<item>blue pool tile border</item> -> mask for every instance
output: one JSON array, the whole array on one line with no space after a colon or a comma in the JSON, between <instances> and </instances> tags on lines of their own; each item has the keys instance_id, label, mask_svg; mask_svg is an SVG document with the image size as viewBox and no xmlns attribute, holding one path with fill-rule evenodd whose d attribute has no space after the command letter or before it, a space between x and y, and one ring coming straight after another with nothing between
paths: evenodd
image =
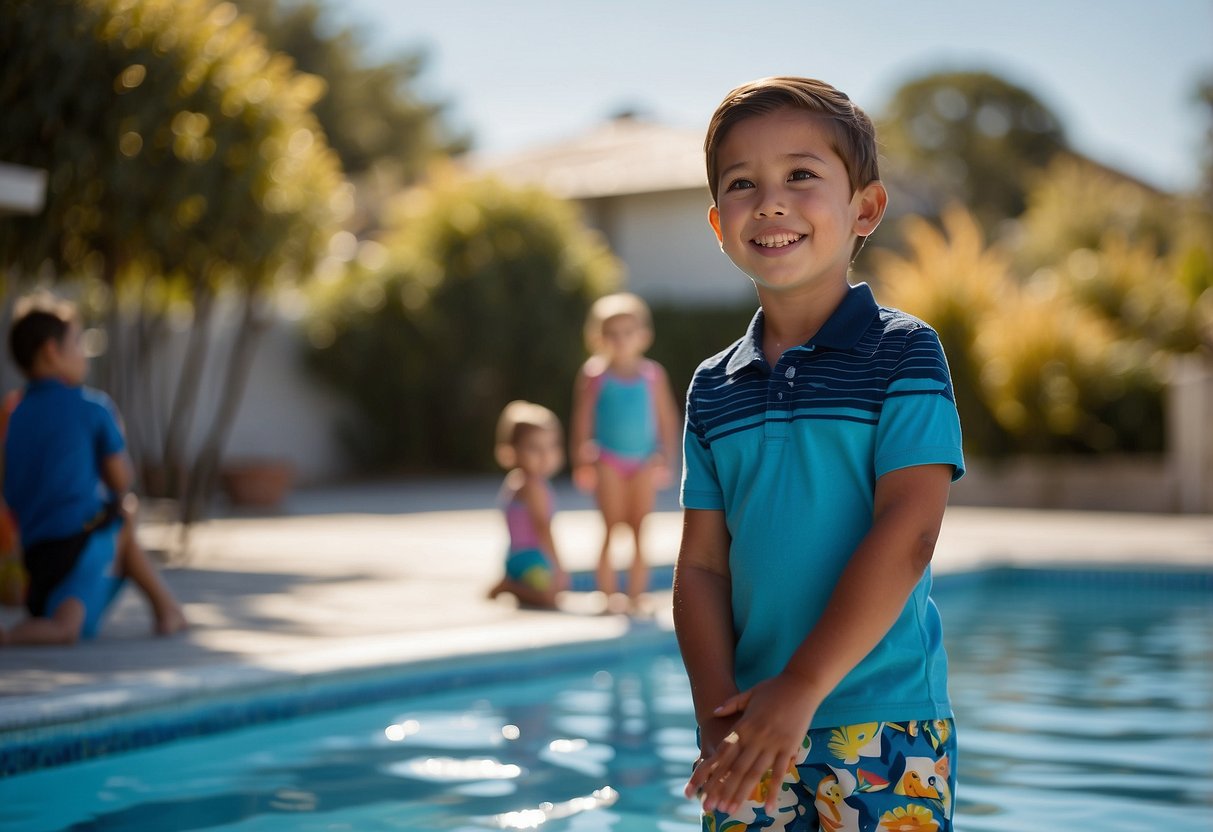
<instances>
[{"instance_id":1,"label":"blue pool tile border","mask_svg":"<svg viewBox=\"0 0 1213 832\"><path fill-rule=\"evenodd\" d=\"M593 669L632 654L676 653L676 643L670 631L650 622L633 622L626 635L617 638L433 660L368 670L335 672L284 678L232 693L214 694L193 701L159 705L124 714L10 732L0 738L0 778L142 748L354 706L548 674ZM1056 588L1124 590L1141 589L1172 591L1213 604L1213 569L1165 568L1144 569L1102 565L1086 568L1003 566L935 575L934 583L941 600L956 590L1010 586L1045 586ZM669 588L673 568L654 569L653 588ZM592 573L574 574L573 587L583 591L594 588Z\"/></svg>"},{"instance_id":2,"label":"blue pool tile border","mask_svg":"<svg viewBox=\"0 0 1213 832\"><path fill-rule=\"evenodd\" d=\"M976 587L994 587L1003 586L1093 590L1122 590L1135 589L1204 594L1213 604L1213 568L1123 566L1125 565L1093 565L1089 567L1059 566L1022 566L1009 564L989 566L974 570L933 575L933 589L939 593Z\"/></svg>"},{"instance_id":3,"label":"blue pool tile border","mask_svg":"<svg viewBox=\"0 0 1213 832\"><path fill-rule=\"evenodd\" d=\"M154 707L122 715L97 718L81 723L16 731L0 741L0 778L171 742L392 699L401 699L542 675L592 669L637 654L675 654L676 646L671 632L647 621L634 625L628 634L619 638L427 661L366 671L347 671L292 679L253 690L208 697L201 702Z\"/></svg>"}]
</instances>

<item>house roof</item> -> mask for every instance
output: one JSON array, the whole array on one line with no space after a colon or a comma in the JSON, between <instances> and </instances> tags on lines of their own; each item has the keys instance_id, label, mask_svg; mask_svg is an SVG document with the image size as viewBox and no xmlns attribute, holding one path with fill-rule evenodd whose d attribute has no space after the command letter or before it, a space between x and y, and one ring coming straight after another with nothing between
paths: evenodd
<instances>
[{"instance_id":1,"label":"house roof","mask_svg":"<svg viewBox=\"0 0 1213 832\"><path fill-rule=\"evenodd\" d=\"M468 161L471 168L479 173L491 173L509 182L540 186L563 198L581 199L676 190L707 188L701 131L665 126L631 116L622 116L604 123L589 132L567 140L499 156L475 157Z\"/></svg>"}]
</instances>

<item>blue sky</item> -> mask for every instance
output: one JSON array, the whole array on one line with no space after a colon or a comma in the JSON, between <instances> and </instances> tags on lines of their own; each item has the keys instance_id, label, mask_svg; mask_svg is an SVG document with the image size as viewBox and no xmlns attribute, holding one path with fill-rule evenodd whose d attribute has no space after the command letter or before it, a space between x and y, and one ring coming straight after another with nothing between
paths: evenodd
<instances>
[{"instance_id":1,"label":"blue sky","mask_svg":"<svg viewBox=\"0 0 1213 832\"><path fill-rule=\"evenodd\" d=\"M367 43L378 53L423 47L430 55L421 90L429 98L449 101L451 122L470 131L478 150L503 151L575 135L622 108L635 108L665 123L702 128L724 93L737 84L768 74L797 74L821 78L841 88L874 116L903 81L938 69L985 69L1029 89L1060 117L1075 148L1157 185L1183 190L1196 184L1206 119L1194 97L1199 79L1213 77L1213 2L1206 0L1023 0L994 3L981 0L866 0L859 2L609 0L605 2L537 0L343 0L333 19L362 26Z\"/></svg>"}]
</instances>

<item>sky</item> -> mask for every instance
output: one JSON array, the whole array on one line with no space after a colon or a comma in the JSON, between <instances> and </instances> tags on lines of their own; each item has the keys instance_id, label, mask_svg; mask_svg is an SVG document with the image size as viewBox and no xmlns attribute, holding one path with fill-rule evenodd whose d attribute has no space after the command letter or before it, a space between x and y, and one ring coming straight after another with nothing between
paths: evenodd
<instances>
[{"instance_id":1,"label":"sky","mask_svg":"<svg viewBox=\"0 0 1213 832\"><path fill-rule=\"evenodd\" d=\"M1074 149L1165 189L1186 190L1197 185L1208 117L1195 98L1199 82L1213 78L1213 0L917 0L866 0L859 2L676 0L342 0L330 4L334 23L357 26L373 58L419 49L429 56L417 88L427 100L447 102L448 123L471 134L475 150L496 153L557 141L586 131L625 108L666 124L702 129L724 94L736 85L765 75L804 75L829 81L877 118L897 87L911 79L940 70L986 70L1029 90L1058 116Z\"/></svg>"}]
</instances>

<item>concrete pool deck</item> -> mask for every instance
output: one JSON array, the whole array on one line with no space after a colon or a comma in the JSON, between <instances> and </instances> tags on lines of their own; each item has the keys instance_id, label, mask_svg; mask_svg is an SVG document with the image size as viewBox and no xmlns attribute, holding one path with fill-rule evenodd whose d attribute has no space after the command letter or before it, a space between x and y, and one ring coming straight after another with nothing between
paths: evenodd
<instances>
[{"instance_id":1,"label":"concrete pool deck","mask_svg":"<svg viewBox=\"0 0 1213 832\"><path fill-rule=\"evenodd\" d=\"M487 601L484 594L500 574L506 532L494 506L497 478L461 478L299 491L280 513L268 516L228 514L197 528L188 561L164 568L164 576L183 603L193 627L186 634L166 639L151 637L147 608L134 590L124 592L97 640L70 648L0 649L0 742L24 730L192 699L202 694L248 690L330 672L361 670L477 653L615 638L640 625L624 616L600 614L601 600L582 592L571 595L565 613L523 611L504 601ZM957 506L949 509L933 563L937 575L992 565L1213 569L1213 516L1142 515L989 509ZM577 572L593 568L602 530L588 497L559 486L555 536L568 568ZM652 563L672 565L681 531L675 496L667 491L645 530ZM652 596L657 627L669 626L669 591ZM155 548L164 528L148 521L140 530L146 545ZM6 628L21 617L20 610L2 607L0 621Z\"/></svg>"}]
</instances>

